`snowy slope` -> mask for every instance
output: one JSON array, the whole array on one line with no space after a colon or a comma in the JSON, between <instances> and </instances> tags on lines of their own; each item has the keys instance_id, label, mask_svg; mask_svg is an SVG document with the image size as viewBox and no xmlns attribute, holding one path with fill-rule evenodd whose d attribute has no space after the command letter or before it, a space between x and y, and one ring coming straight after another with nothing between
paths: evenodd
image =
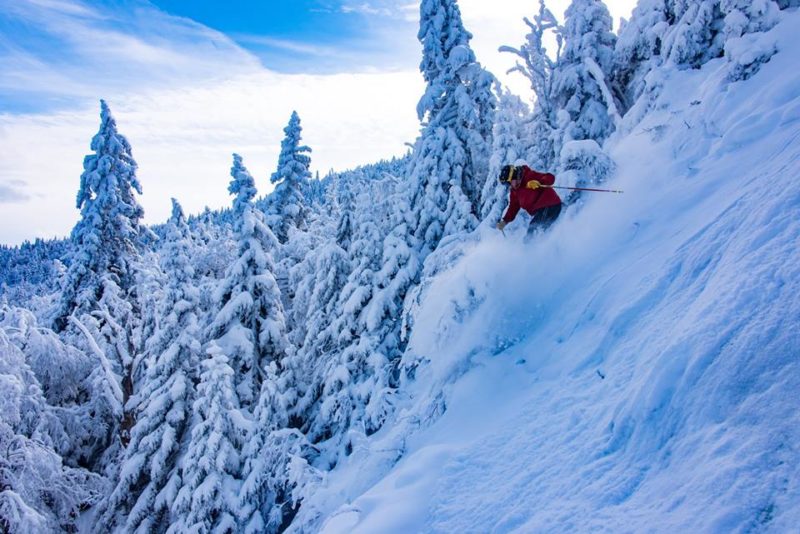
<instances>
[{"instance_id":1,"label":"snowy slope","mask_svg":"<svg viewBox=\"0 0 800 534\"><path fill-rule=\"evenodd\" d=\"M462 247L463 258L433 281L417 314L409 352L423 361L402 398L395 422L354 448L354 454L328 476L323 488L308 498L294 524L296 531L319 525L324 532L541 532L545 531L674 532L800 532L800 237L800 76L795 59L800 48L800 13L791 12L765 38L777 43L779 53L748 81L729 83L726 59L712 61L699 70L664 72L664 86L656 103L639 124L626 124L607 146L619 167L609 186L626 190L624 195L594 195L562 217L547 236L523 246L518 232L505 239L485 227Z\"/></svg>"}]
</instances>

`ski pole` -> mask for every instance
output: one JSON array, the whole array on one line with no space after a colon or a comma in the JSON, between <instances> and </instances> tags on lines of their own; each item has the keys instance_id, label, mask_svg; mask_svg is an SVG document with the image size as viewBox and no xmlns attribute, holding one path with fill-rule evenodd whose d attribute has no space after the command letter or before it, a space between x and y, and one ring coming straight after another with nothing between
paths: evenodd
<instances>
[{"instance_id":1,"label":"ski pole","mask_svg":"<svg viewBox=\"0 0 800 534\"><path fill-rule=\"evenodd\" d=\"M620 194L625 192L621 190L598 189L594 188L571 187L561 186L541 185L541 187L557 189L562 189L580 191L604 192L613 193L618 193Z\"/></svg>"}]
</instances>

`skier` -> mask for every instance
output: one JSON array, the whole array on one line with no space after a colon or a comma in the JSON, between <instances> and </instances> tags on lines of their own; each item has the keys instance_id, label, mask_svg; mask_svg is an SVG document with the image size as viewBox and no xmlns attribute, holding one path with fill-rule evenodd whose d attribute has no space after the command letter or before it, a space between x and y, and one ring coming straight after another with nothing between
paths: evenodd
<instances>
[{"instance_id":1,"label":"skier","mask_svg":"<svg viewBox=\"0 0 800 534\"><path fill-rule=\"evenodd\" d=\"M531 169L527 165L517 166L506 165L500 170L499 181L510 186L510 197L508 209L503 217L496 225L498 229L502 231L508 223L512 222L522 207L532 216L528 229L527 238L538 231L544 231L556 220L562 210L562 200L551 186L555 183L555 175L548 173L540 173Z\"/></svg>"}]
</instances>

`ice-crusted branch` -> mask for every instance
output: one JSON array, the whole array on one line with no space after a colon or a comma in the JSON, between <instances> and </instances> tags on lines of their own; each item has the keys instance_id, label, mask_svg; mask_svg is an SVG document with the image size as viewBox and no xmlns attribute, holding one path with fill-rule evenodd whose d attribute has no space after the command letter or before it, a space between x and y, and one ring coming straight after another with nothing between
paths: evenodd
<instances>
[{"instance_id":1,"label":"ice-crusted branch","mask_svg":"<svg viewBox=\"0 0 800 534\"><path fill-rule=\"evenodd\" d=\"M85 325L73 314L69 318L72 323L82 332L86 339L92 353L97 357L113 395L112 409L115 415L120 416L123 412L123 394L119 384L120 379L113 370L107 357Z\"/></svg>"},{"instance_id":2,"label":"ice-crusted branch","mask_svg":"<svg viewBox=\"0 0 800 534\"><path fill-rule=\"evenodd\" d=\"M601 68L593 58L589 57L583 57L584 65L589 73L595 80L600 90L607 107L609 116L614 120L615 130L619 125L621 120L621 116L609 88L605 77Z\"/></svg>"}]
</instances>

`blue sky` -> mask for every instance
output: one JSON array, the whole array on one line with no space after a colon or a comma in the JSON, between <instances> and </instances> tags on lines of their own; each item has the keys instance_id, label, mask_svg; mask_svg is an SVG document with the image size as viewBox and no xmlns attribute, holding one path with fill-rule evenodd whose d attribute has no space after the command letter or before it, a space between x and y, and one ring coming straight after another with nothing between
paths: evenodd
<instances>
[{"instance_id":1,"label":"blue sky","mask_svg":"<svg viewBox=\"0 0 800 534\"><path fill-rule=\"evenodd\" d=\"M224 9L219 9L219 2L208 0L189 2L182 0L153 0L154 4L168 13L189 18L225 33L239 44L261 58L266 67L283 72L340 72L352 69L358 63L363 68L377 68L379 61L382 68L401 68L407 66L416 45L415 35L417 4L410 1L377 1L281 0L277 1L233 0L226 2ZM402 44L405 54L398 56L397 44Z\"/></svg>"}]
</instances>

